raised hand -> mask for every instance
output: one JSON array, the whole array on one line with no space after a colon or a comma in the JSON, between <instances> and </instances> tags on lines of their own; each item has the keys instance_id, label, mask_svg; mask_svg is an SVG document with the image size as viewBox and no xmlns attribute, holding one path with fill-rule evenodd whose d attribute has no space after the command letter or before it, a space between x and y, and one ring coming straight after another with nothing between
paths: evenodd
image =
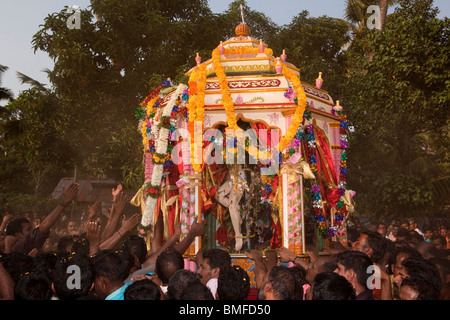
<instances>
[{"instance_id":1,"label":"raised hand","mask_svg":"<svg viewBox=\"0 0 450 320\"><path fill-rule=\"evenodd\" d=\"M86 227L86 238L88 239L90 246L90 256L93 256L99 249L101 237L101 226L95 222L89 222Z\"/></svg>"},{"instance_id":2,"label":"raised hand","mask_svg":"<svg viewBox=\"0 0 450 320\"><path fill-rule=\"evenodd\" d=\"M7 225L8 222L12 220L13 220L14 217L13 214L9 213L7 214L3 217L2 224L3 225Z\"/></svg>"},{"instance_id":3,"label":"raised hand","mask_svg":"<svg viewBox=\"0 0 450 320\"><path fill-rule=\"evenodd\" d=\"M75 183L74 183L70 185L68 189L67 189L63 186L62 196L62 200L61 203L63 206L67 206L72 200L76 198L79 188L79 184Z\"/></svg>"},{"instance_id":4,"label":"raised hand","mask_svg":"<svg viewBox=\"0 0 450 320\"><path fill-rule=\"evenodd\" d=\"M97 213L100 212L101 208L101 202L98 201L93 204L93 205L88 207L89 214L88 215L88 219L86 220L90 221L94 218Z\"/></svg>"},{"instance_id":5,"label":"raised hand","mask_svg":"<svg viewBox=\"0 0 450 320\"><path fill-rule=\"evenodd\" d=\"M101 235L101 226L95 222L89 222L86 227L86 237L89 241L92 244L96 243L100 243Z\"/></svg>"},{"instance_id":6,"label":"raised hand","mask_svg":"<svg viewBox=\"0 0 450 320\"><path fill-rule=\"evenodd\" d=\"M115 214L119 214L122 213L125 208L127 204L129 199L127 195L122 192L121 192L119 193L118 193L113 204L114 208L114 212Z\"/></svg>"},{"instance_id":7,"label":"raised hand","mask_svg":"<svg viewBox=\"0 0 450 320\"><path fill-rule=\"evenodd\" d=\"M205 224L206 223L202 222L194 221L191 226L190 228L190 232L195 236L202 236L204 232Z\"/></svg>"},{"instance_id":8,"label":"raised hand","mask_svg":"<svg viewBox=\"0 0 450 320\"><path fill-rule=\"evenodd\" d=\"M113 202L116 202L116 199L119 194L120 194L123 188L123 187L120 183L115 190L114 187L112 190Z\"/></svg>"},{"instance_id":9,"label":"raised hand","mask_svg":"<svg viewBox=\"0 0 450 320\"><path fill-rule=\"evenodd\" d=\"M314 250L310 251L306 251L306 252L309 256L312 263L318 260L319 258L319 253L317 251L313 251Z\"/></svg>"},{"instance_id":10,"label":"raised hand","mask_svg":"<svg viewBox=\"0 0 450 320\"><path fill-rule=\"evenodd\" d=\"M296 258L296 254L292 251L289 249L283 246L281 246L281 247L277 249L278 256L280 257L280 261L285 263L288 262L292 261Z\"/></svg>"},{"instance_id":11,"label":"raised hand","mask_svg":"<svg viewBox=\"0 0 450 320\"><path fill-rule=\"evenodd\" d=\"M121 228L120 228L122 232L121 233L122 235L127 232L130 231L137 226L140 220L140 214L136 213L135 213L128 219L127 220L125 216L123 216Z\"/></svg>"}]
</instances>

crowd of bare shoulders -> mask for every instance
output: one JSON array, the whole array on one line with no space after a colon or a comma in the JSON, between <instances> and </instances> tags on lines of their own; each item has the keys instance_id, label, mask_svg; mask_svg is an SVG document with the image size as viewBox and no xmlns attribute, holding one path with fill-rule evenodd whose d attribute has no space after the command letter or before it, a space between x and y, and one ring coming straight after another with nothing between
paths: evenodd
<instances>
[{"instance_id":1,"label":"crowd of bare shoulders","mask_svg":"<svg viewBox=\"0 0 450 320\"><path fill-rule=\"evenodd\" d=\"M390 224L383 219L365 226L354 216L347 221L348 247L334 240L320 252L310 248L301 256L284 247L262 251L254 250L243 252L253 265L251 273L239 266L226 250L218 249L200 249L195 257L182 256L197 237L204 234L205 223L193 222L187 235L181 238L181 225L174 226L170 238L164 238L163 215L159 216L150 238L145 239L136 231L141 217L139 213L124 214L129 200L121 185L112 190L112 204L104 216L100 202L94 203L76 219L67 218L67 210L77 194L79 186L75 183L64 189L57 206L41 220L39 215L20 216L8 213L3 214L0 229L0 300L300 300L450 300L450 243L447 220L429 220L420 228L414 220L393 220ZM187 259L196 264L195 271L187 267Z\"/></svg>"}]
</instances>

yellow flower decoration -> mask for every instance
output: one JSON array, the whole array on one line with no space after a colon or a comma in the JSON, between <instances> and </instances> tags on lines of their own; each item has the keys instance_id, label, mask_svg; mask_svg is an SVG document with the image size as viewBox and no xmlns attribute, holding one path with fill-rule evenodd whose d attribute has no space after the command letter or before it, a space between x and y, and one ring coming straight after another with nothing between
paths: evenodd
<instances>
[{"instance_id":1,"label":"yellow flower decoration","mask_svg":"<svg viewBox=\"0 0 450 320\"><path fill-rule=\"evenodd\" d=\"M206 64L201 64L199 67L198 73L197 94L196 98L195 121L199 121L203 124L204 118L204 104L206 84ZM201 172L202 165L194 163L195 155L196 150L202 150L200 151L203 155L202 149L202 145L198 146L195 140L194 135L190 135L193 140L191 140L191 161L193 168L196 173Z\"/></svg>"},{"instance_id":2,"label":"yellow flower decoration","mask_svg":"<svg viewBox=\"0 0 450 320\"><path fill-rule=\"evenodd\" d=\"M194 120L203 122L205 90L206 82L206 65L202 64L192 72L189 81L190 88L189 91L190 97L188 105L189 124L189 128L191 135L191 163L194 163L193 159L195 144L193 139L194 129ZM282 74L291 82L294 89L297 93L297 107L290 125L286 133L277 146L271 150L284 151L295 135L303 120L303 115L307 104L306 96L298 76L283 63L283 69ZM243 131L238 129L233 100L231 94L226 75L220 59L220 51L218 47L212 51L212 58L214 70L216 74L222 95L222 99L227 118L227 128L235 130L235 134L238 139L243 139ZM224 49L224 54L258 54L259 48L246 46L244 47L233 47ZM268 151L262 151L254 146L250 146L246 149L252 157L261 160L266 160L270 158L276 158ZM265 48L264 52L269 55L274 54L271 48ZM193 164L195 172L200 172L202 166Z\"/></svg>"}]
</instances>

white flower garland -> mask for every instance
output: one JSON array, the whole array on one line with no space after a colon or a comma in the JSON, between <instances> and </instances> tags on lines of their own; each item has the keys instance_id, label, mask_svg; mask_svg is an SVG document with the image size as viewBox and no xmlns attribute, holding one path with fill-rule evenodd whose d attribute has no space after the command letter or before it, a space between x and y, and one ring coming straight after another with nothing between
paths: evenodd
<instances>
[{"instance_id":1,"label":"white flower garland","mask_svg":"<svg viewBox=\"0 0 450 320\"><path fill-rule=\"evenodd\" d=\"M169 133L170 132L166 127L159 128L155 122L152 126L152 133L156 139L156 153L162 154L166 154L167 152ZM156 206L158 198L154 197L148 196L146 200L146 206L141 220L141 224L146 227L152 224L154 210ZM183 84L180 84L173 95L168 103L162 112L161 117L170 117L172 111L177 99L187 88L187 86ZM160 187L162 179L164 166L160 163L158 163L153 165L153 170L150 184L155 187Z\"/></svg>"}]
</instances>

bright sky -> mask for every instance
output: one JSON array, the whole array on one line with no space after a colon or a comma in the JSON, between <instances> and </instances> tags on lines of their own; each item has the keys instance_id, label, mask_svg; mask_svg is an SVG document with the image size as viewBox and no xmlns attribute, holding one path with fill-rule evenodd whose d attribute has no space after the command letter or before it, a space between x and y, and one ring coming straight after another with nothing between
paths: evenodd
<instances>
[{"instance_id":1,"label":"bright sky","mask_svg":"<svg viewBox=\"0 0 450 320\"><path fill-rule=\"evenodd\" d=\"M62 10L64 6L77 5L84 9L89 7L91 0L0 0L0 65L4 65L10 68L3 74L1 86L9 88L13 91L16 98L20 90L27 89L27 85L21 85L16 76L17 70L43 83L49 83L46 75L42 70L46 68L53 69L53 63L46 53L40 51L34 52L31 45L32 36L39 30L39 26L47 15ZM247 5L253 10L265 13L269 17L278 25L282 25L290 23L293 17L303 10L309 11L311 17L316 17L325 15L337 18L343 18L345 5L345 0L280 0L276 1L270 0L247 0ZM225 12L232 0L209 0L211 10L215 13ZM450 0L434 0L435 5L441 10L439 17L449 16L450 10ZM7 104L3 100L2 105ZM378 1L374 0L375 5Z\"/></svg>"}]
</instances>

